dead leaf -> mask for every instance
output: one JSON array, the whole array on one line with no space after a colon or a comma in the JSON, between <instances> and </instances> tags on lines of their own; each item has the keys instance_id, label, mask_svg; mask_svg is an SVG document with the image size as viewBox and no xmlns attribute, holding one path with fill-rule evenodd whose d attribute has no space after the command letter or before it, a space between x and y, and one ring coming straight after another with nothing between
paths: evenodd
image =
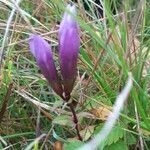
<instances>
[{"instance_id":1,"label":"dead leaf","mask_svg":"<svg viewBox=\"0 0 150 150\"><path fill-rule=\"evenodd\" d=\"M62 150L63 149L63 145L60 141L56 141L54 144L54 150Z\"/></svg>"},{"instance_id":2,"label":"dead leaf","mask_svg":"<svg viewBox=\"0 0 150 150\"><path fill-rule=\"evenodd\" d=\"M95 126L88 126L83 129L85 130L81 130L80 133L83 139L83 141L86 141L90 138L94 131Z\"/></svg>"},{"instance_id":3,"label":"dead leaf","mask_svg":"<svg viewBox=\"0 0 150 150\"><path fill-rule=\"evenodd\" d=\"M111 113L110 109L111 111L111 108L109 109L105 107L101 106L100 107L92 109L93 110L90 110L91 113L101 120L104 120L105 121L110 114Z\"/></svg>"},{"instance_id":4,"label":"dead leaf","mask_svg":"<svg viewBox=\"0 0 150 150\"><path fill-rule=\"evenodd\" d=\"M140 132L141 131L143 135L148 136L150 136L150 132L144 129L140 128Z\"/></svg>"}]
</instances>

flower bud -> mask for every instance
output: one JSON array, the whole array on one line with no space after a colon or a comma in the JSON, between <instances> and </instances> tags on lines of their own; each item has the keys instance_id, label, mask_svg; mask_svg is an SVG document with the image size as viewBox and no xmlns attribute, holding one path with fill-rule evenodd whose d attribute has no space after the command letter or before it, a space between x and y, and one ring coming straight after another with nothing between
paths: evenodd
<instances>
[{"instance_id":1,"label":"flower bud","mask_svg":"<svg viewBox=\"0 0 150 150\"><path fill-rule=\"evenodd\" d=\"M30 38L29 43L30 49L32 53L35 58L40 69L45 78L46 78L53 89L58 95L62 97L62 87L59 80L56 68L54 62L51 49L49 45L41 36L37 35L31 35Z\"/></svg>"},{"instance_id":2,"label":"flower bud","mask_svg":"<svg viewBox=\"0 0 150 150\"><path fill-rule=\"evenodd\" d=\"M77 61L79 50L80 44L79 29L78 24L75 19L74 17L76 16L76 10L75 6L68 5L67 8L67 10L64 15L62 21L60 25L59 32L59 53L60 61L61 73L63 81L64 90L65 94L67 97L71 95L70 94L73 88L74 83L76 78L77 72Z\"/></svg>"}]
</instances>

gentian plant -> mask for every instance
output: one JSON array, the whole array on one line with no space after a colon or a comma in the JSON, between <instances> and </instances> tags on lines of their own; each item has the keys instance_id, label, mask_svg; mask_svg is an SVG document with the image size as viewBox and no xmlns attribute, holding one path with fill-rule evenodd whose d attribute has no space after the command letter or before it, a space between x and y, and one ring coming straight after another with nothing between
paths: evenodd
<instances>
[{"instance_id":1,"label":"gentian plant","mask_svg":"<svg viewBox=\"0 0 150 150\"><path fill-rule=\"evenodd\" d=\"M49 83L55 92L67 103L70 99L70 95L72 91L74 83L76 78L77 70L77 62L80 44L79 29L78 23L75 19L76 13L76 9L74 5L67 5L67 10L64 14L62 21L61 21L58 33L59 45L59 54L60 66L61 72L60 70L61 75L58 75L58 74L54 61L51 48L47 41L46 41L39 35L35 34L30 36L29 44L31 52L35 58L40 69L42 73ZM74 108L73 103L68 103L73 115L73 119L77 133L79 139L82 140L82 139L79 132L78 125L78 121Z\"/></svg>"}]
</instances>

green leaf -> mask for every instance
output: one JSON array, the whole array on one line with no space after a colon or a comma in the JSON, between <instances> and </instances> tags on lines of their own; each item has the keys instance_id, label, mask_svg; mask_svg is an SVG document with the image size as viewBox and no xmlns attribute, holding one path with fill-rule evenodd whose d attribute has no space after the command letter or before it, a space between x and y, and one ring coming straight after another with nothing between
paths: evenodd
<instances>
[{"instance_id":1,"label":"green leaf","mask_svg":"<svg viewBox=\"0 0 150 150\"><path fill-rule=\"evenodd\" d=\"M65 143L64 146L64 148L62 149L67 150L75 150L83 145L83 142L76 140L72 140L68 143Z\"/></svg>"},{"instance_id":2,"label":"green leaf","mask_svg":"<svg viewBox=\"0 0 150 150\"><path fill-rule=\"evenodd\" d=\"M132 133L126 132L127 134L126 133L127 138L127 142L129 146L130 145L136 144L136 139Z\"/></svg>"},{"instance_id":3,"label":"green leaf","mask_svg":"<svg viewBox=\"0 0 150 150\"><path fill-rule=\"evenodd\" d=\"M60 115L62 116L57 116L53 121L54 124L57 124L65 126L73 127L73 125L72 118L70 116L64 115Z\"/></svg>"},{"instance_id":4,"label":"green leaf","mask_svg":"<svg viewBox=\"0 0 150 150\"><path fill-rule=\"evenodd\" d=\"M0 149L3 149L2 143L0 143Z\"/></svg>"},{"instance_id":5,"label":"green leaf","mask_svg":"<svg viewBox=\"0 0 150 150\"><path fill-rule=\"evenodd\" d=\"M118 141L117 142L110 145L104 147L104 150L128 150L128 146L127 145L124 141L120 140Z\"/></svg>"},{"instance_id":6,"label":"green leaf","mask_svg":"<svg viewBox=\"0 0 150 150\"><path fill-rule=\"evenodd\" d=\"M124 134L124 130L118 125L116 125L112 130L105 141L105 145L110 145L117 142L119 139L123 138ZM99 131L100 133L101 128L102 130L103 124L102 124L96 128L95 133L96 135Z\"/></svg>"},{"instance_id":7,"label":"green leaf","mask_svg":"<svg viewBox=\"0 0 150 150\"><path fill-rule=\"evenodd\" d=\"M66 141L66 140L62 138L58 135L57 134L53 129L53 137L59 141L60 141L65 143Z\"/></svg>"}]
</instances>

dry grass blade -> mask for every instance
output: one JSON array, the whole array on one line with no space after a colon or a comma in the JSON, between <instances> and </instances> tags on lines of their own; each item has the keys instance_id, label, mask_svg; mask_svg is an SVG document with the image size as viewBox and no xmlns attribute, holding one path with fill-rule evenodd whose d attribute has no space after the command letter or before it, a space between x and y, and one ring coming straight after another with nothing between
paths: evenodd
<instances>
[{"instance_id":1,"label":"dry grass blade","mask_svg":"<svg viewBox=\"0 0 150 150\"><path fill-rule=\"evenodd\" d=\"M19 94L18 95L22 96L24 98L29 102L30 102L39 108L39 107L43 108L47 110L52 110L52 107L49 106L38 101L34 99L33 99L26 94L25 92L21 91L14 91Z\"/></svg>"},{"instance_id":2,"label":"dry grass blade","mask_svg":"<svg viewBox=\"0 0 150 150\"><path fill-rule=\"evenodd\" d=\"M15 6L12 10L7 22L7 26L6 27L4 36L1 48L0 55L0 73L1 71L2 59L5 45L7 41L9 32L9 28L13 19L16 9ZM18 5L21 1L22 0L17 0L15 3Z\"/></svg>"},{"instance_id":3,"label":"dry grass blade","mask_svg":"<svg viewBox=\"0 0 150 150\"><path fill-rule=\"evenodd\" d=\"M21 90L23 91L15 91L15 92L29 102L33 104L38 108L40 107L41 108L52 112L56 111L54 112L65 114L69 114L63 109L55 109L54 111L54 108L50 106L39 101L37 101L39 100L34 97L36 99L31 98L30 96L31 96L31 95L25 91ZM47 117L47 112L46 112L42 110L40 111L43 112ZM49 119L52 117L48 116ZM30 95L29 97L28 95L29 95Z\"/></svg>"},{"instance_id":4,"label":"dry grass blade","mask_svg":"<svg viewBox=\"0 0 150 150\"><path fill-rule=\"evenodd\" d=\"M131 49L136 35L137 29L140 23L142 24L143 20L142 22L143 18L144 12L145 3L145 0L141 0L139 4L138 3L138 7L136 11L135 15L132 20L131 25L131 33L129 33L128 37L128 41L127 45L128 45L127 57L130 57L131 54L130 49Z\"/></svg>"},{"instance_id":5,"label":"dry grass blade","mask_svg":"<svg viewBox=\"0 0 150 150\"><path fill-rule=\"evenodd\" d=\"M24 149L26 150L31 150L34 146L36 144L47 135L43 134L41 135L37 138L30 144Z\"/></svg>"}]
</instances>

